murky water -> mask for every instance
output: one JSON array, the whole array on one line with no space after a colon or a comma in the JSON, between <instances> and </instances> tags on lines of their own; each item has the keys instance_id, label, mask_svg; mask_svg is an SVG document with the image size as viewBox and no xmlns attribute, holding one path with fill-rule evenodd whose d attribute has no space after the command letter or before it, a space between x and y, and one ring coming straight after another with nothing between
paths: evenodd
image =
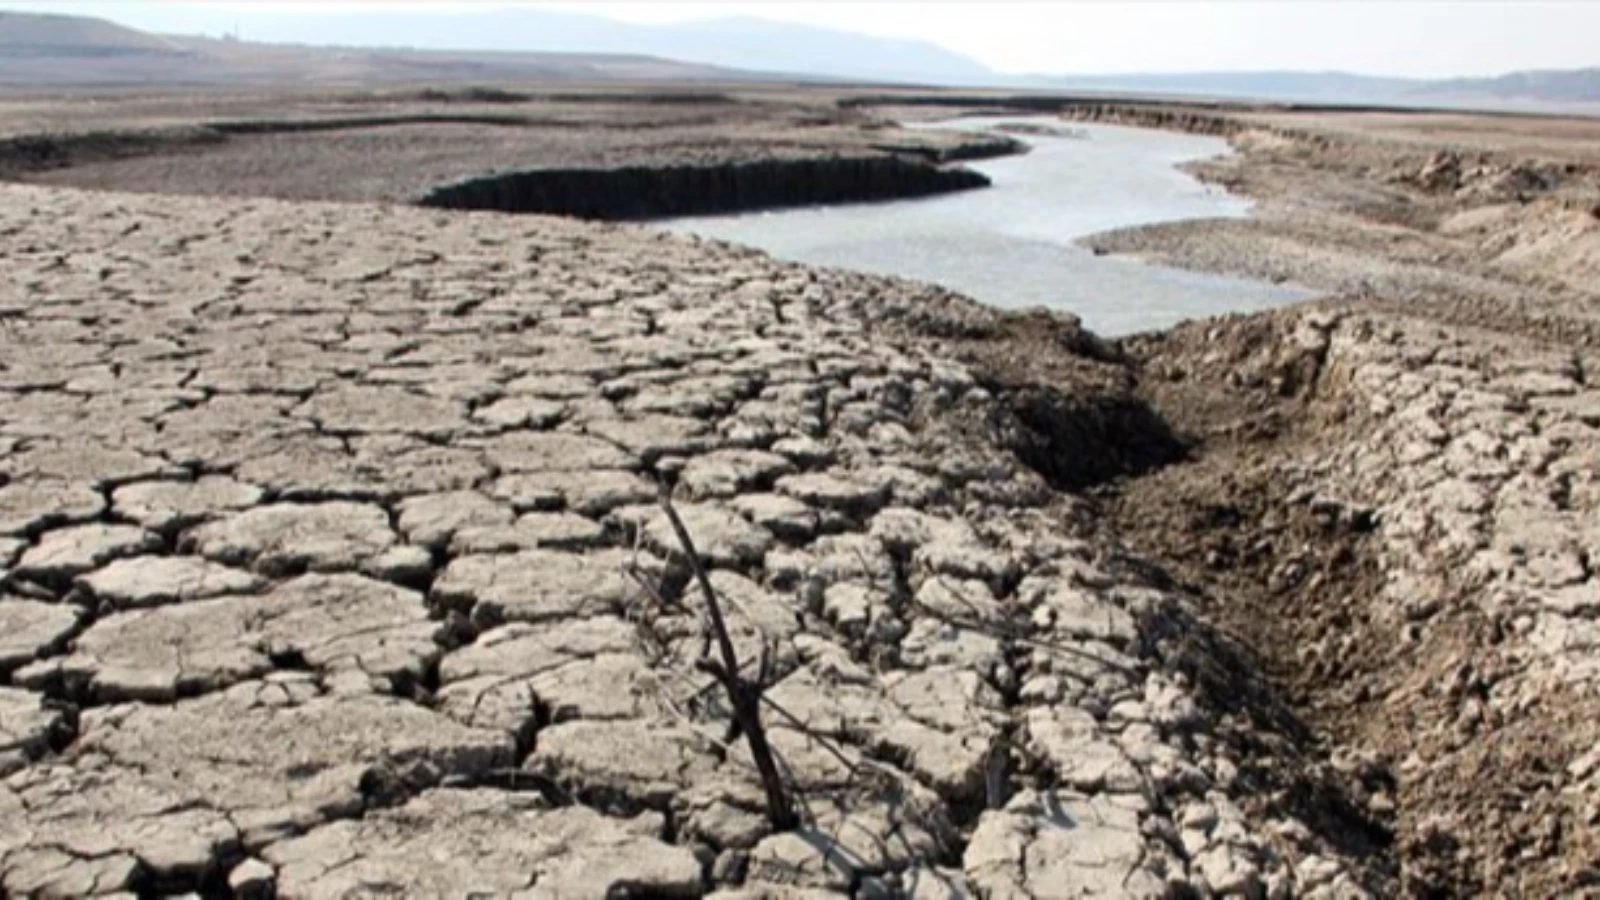
<instances>
[{"instance_id":1,"label":"murky water","mask_svg":"<svg viewBox=\"0 0 1600 900\"><path fill-rule=\"evenodd\" d=\"M968 164L992 177L993 187L927 199L681 219L660 223L662 227L755 246L783 259L914 278L939 284L1002 308L1042 306L1074 312L1098 333L1115 335L1165 327L1183 319L1283 305L1311 295L1294 287L1184 271L1117 257L1099 257L1073 243L1076 238L1113 228L1193 218L1234 217L1247 215L1249 203L1198 181L1174 168L1179 163L1229 152L1224 140L1113 126L1071 126L1072 136L1023 136L1032 148L1028 154ZM1027 118L974 118L941 123L936 127L978 129L1004 122L1046 122Z\"/></svg>"}]
</instances>

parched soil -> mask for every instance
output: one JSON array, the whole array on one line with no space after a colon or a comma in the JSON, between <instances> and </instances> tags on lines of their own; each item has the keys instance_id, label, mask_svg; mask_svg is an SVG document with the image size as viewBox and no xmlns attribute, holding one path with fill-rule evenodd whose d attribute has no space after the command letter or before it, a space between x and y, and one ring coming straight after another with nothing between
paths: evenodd
<instances>
[{"instance_id":1,"label":"parched soil","mask_svg":"<svg viewBox=\"0 0 1600 900\"><path fill-rule=\"evenodd\" d=\"M1592 439L1593 403L1578 417L1532 415L1509 428L1527 435L1466 452L1482 435L1429 402L1412 408L1442 453L1425 461L1390 420L1363 407L1368 396L1384 396L1386 383L1369 381L1353 393L1338 360L1324 361L1308 384L1241 348L1284 345L1284 336L1261 334L1279 323L1254 321L1180 330L1143 344L1153 407L1206 434L1193 460L1118 486L1103 496L1110 533L1162 562L1209 618L1252 650L1257 665L1320 736L1335 761L1358 775L1366 808L1394 831L1407 892L1425 896L1566 894L1596 885L1594 758L1597 744L1594 616L1600 597L1587 564L1592 500L1527 519L1514 510L1551 502L1574 477L1587 480L1592 444L1556 442L1544 464L1524 468L1526 446L1550 430ZM1220 358L1232 376L1208 377L1196 363ZM1544 574L1552 559L1571 560L1571 573ZM1337 329L1385 322L1342 319ZM1515 406L1519 395L1511 393L1489 404Z\"/></svg>"},{"instance_id":2,"label":"parched soil","mask_svg":"<svg viewBox=\"0 0 1600 900\"><path fill-rule=\"evenodd\" d=\"M1594 487L1600 396L1591 387L1599 305L1594 252L1600 226L1590 207L1600 185L1596 160L1554 150L1529 121L1474 128L1476 146L1429 147L1427 128L1396 139L1396 116L1381 116L1370 131L1359 117L1277 116L1267 128L1247 122L1232 138L1242 153L1195 169L1263 201L1255 219L1240 223L1187 223L1093 238L1093 245L1208 269L1297 280L1335 294L1317 308L1196 324L1124 342L1140 371L1138 394L1197 446L1193 459L1104 493L1109 531L1169 567L1210 618L1253 650L1263 671L1361 782L1367 809L1391 824L1407 891L1419 895L1571 895L1599 889L1600 762L1600 585L1589 562L1599 547Z\"/></svg>"},{"instance_id":3,"label":"parched soil","mask_svg":"<svg viewBox=\"0 0 1600 900\"><path fill-rule=\"evenodd\" d=\"M273 103L256 95L197 98L187 107L170 100L99 118L70 115L90 103L45 109L0 107L1 178L29 183L155 193L362 202L415 202L465 182L557 172L641 172L732 169L741 164L794 165L797 189L819 180L816 167L842 162L836 182L867 165L885 170L845 199L868 200L971 187L986 182L972 172L946 172L935 165L959 159L1018 152L1022 145L1005 136L908 131L856 111L811 102L799 103L786 91L747 89L738 94L656 88L654 93L513 93L491 100L440 92L285 95ZM720 192L723 209L840 199L818 189L786 197L732 184ZM519 211L573 213L578 207L529 203ZM636 203L616 198L617 218L635 218ZM596 186L587 182L564 189L568 193L594 194Z\"/></svg>"},{"instance_id":4,"label":"parched soil","mask_svg":"<svg viewBox=\"0 0 1600 900\"><path fill-rule=\"evenodd\" d=\"M278 897L330 896L375 883L446 895L535 887L551 896L971 896L1390 893L1394 866L1345 784L1241 656L1134 557L1099 544L1077 490L1118 475L1100 456L1138 424L1078 403L1096 383L1115 399L1123 365L1065 323L1055 339L1086 391L1015 381L934 350L922 333L1002 348L1019 323L929 287L783 264L756 252L611 225L394 207L182 198L6 186L7 357L0 373L0 633L1 773L0 882L10 896L275 892ZM681 550L656 500L668 489L729 612L736 651L753 672L763 659L769 735L804 815L800 829L775 831L715 683L697 664L709 639Z\"/></svg>"},{"instance_id":5,"label":"parched soil","mask_svg":"<svg viewBox=\"0 0 1600 900\"><path fill-rule=\"evenodd\" d=\"M1003 314L927 286L779 263L756 252L623 226L340 201L414 199L416 186L531 151L609 166L862 152L938 160L982 150L879 122L876 104L929 99L755 90L679 103L520 96L280 97L131 102L117 131L42 147L38 130L13 130L11 178L0 193L0 765L0 896L324 896L382 884L415 892L661 897L1580 896L1600 890L1600 418L1595 173L1582 122L1246 108L1166 108L1030 98L1027 106L1076 117L1226 134L1239 152L1195 171L1260 201L1254 219L1127 230L1090 239L1098 249L1306 284L1328 295L1314 304L1104 342L1064 314ZM665 488L685 518L753 673L762 659L772 741L804 814L800 829L774 830L752 764L700 659L709 640L684 556L656 503ZM84 107L22 111L68 135Z\"/></svg>"}]
</instances>

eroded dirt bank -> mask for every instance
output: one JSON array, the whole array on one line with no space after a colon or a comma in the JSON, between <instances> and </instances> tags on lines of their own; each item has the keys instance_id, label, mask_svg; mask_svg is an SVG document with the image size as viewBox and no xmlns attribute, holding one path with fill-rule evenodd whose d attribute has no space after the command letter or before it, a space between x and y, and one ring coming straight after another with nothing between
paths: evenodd
<instances>
[{"instance_id":1,"label":"eroded dirt bank","mask_svg":"<svg viewBox=\"0 0 1600 900\"><path fill-rule=\"evenodd\" d=\"M697 166L638 166L601 169L537 169L483 176L437 187L418 199L419 205L438 208L560 215L593 220L637 220L812 205L913 198L989 186L990 180L980 172L960 167L943 168L925 161L897 156L876 155L725 163Z\"/></svg>"},{"instance_id":2,"label":"eroded dirt bank","mask_svg":"<svg viewBox=\"0 0 1600 900\"><path fill-rule=\"evenodd\" d=\"M861 113L765 90L730 94L656 89L634 93L292 93L189 98L178 96L108 104L89 99L0 109L0 180L142 192L394 203L624 219L914 197L984 186L988 180L955 161L1021 152L1023 145L1005 135L908 131Z\"/></svg>"},{"instance_id":3,"label":"eroded dirt bank","mask_svg":"<svg viewBox=\"0 0 1600 900\"><path fill-rule=\"evenodd\" d=\"M1405 884L1413 895L1571 895L1596 887L1600 793L1596 770L1600 589L1590 563L1596 547L1595 459L1600 398L1584 377L1593 357L1510 334L1442 328L1437 322L1354 308L1196 326L1136 342L1152 403L1181 430L1206 436L1194 461L1127 484L1104 497L1112 530L1158 559L1182 581L1206 616L1254 650L1262 669L1324 739L1337 765L1362 779L1364 806L1394 828Z\"/></svg>"},{"instance_id":4,"label":"eroded dirt bank","mask_svg":"<svg viewBox=\"0 0 1600 900\"><path fill-rule=\"evenodd\" d=\"M1132 395L1189 447L1184 460L1095 490L1104 537L1131 546L1173 580L1171 587L1250 651L1251 662L1311 728L1365 811L1390 832L1405 892L1422 896L1578 896L1600 888L1600 580L1595 574L1600 396L1592 387L1600 310L1600 122L1384 111L1311 111L1219 104L1200 107L1033 98L1030 108L1071 119L1227 135L1236 153L1192 165L1194 173L1259 202L1251 219L1183 222L1094 236L1089 246L1204 270L1297 282L1327 292L1329 298L1303 310L1221 319L1125 340L1108 349L1127 356ZM993 106L996 99L898 96L866 100L913 110Z\"/></svg>"},{"instance_id":5,"label":"eroded dirt bank","mask_svg":"<svg viewBox=\"0 0 1600 900\"><path fill-rule=\"evenodd\" d=\"M1083 107L1074 117L1227 134L1239 153L1195 166L1196 172L1261 202L1251 220L1183 223L1098 236L1091 245L1203 269L1295 280L1333 295L1311 309L1201 323L1122 342L1139 371L1137 394L1196 447L1191 460L1102 493L1108 529L1173 572L1206 615L1251 649L1266 675L1321 735L1338 768L1358 777L1363 806L1394 829L1404 885L1411 894L1555 896L1600 890L1600 633L1599 522L1600 394L1595 388L1600 230L1600 162L1582 142L1600 123L1417 115L1304 115L1107 107Z\"/></svg>"}]
</instances>

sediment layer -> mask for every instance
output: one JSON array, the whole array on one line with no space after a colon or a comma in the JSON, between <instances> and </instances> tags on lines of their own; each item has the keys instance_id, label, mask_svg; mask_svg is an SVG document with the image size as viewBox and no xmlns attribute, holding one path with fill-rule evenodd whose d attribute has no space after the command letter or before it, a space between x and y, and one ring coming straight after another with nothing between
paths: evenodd
<instances>
[{"instance_id":1,"label":"sediment layer","mask_svg":"<svg viewBox=\"0 0 1600 900\"><path fill-rule=\"evenodd\" d=\"M890 199L981 186L981 174L937 165L1022 151L1022 144L1004 135L902 129L860 113L775 98L754 100L711 94L652 102L650 96L535 94L441 96L425 92L414 95L310 95L289 103L281 97L227 97L192 105L153 97L92 116L71 116L71 105L14 111L0 126L0 178L25 182L163 193L400 203L431 202L612 218L749 209L763 206Z\"/></svg>"},{"instance_id":2,"label":"sediment layer","mask_svg":"<svg viewBox=\"0 0 1600 900\"><path fill-rule=\"evenodd\" d=\"M737 162L705 166L629 167L601 169L542 169L495 174L434 188L417 201L427 207L557 215L596 220L634 220L800 206L912 198L988 186L988 177L962 167L943 167L893 156L870 156Z\"/></svg>"}]
</instances>

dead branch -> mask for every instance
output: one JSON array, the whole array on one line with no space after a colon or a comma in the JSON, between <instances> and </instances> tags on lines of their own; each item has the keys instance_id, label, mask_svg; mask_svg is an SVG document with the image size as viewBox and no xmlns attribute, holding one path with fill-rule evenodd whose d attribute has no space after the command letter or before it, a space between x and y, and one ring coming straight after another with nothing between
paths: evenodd
<instances>
[{"instance_id":1,"label":"dead branch","mask_svg":"<svg viewBox=\"0 0 1600 900\"><path fill-rule=\"evenodd\" d=\"M748 745L766 796L770 824L778 831L793 830L800 822L766 737L761 718L762 695L766 685L745 678L723 616L721 606L689 533L672 503L669 489L663 484L660 497L660 504L688 561L705 600L707 616L721 656L721 661L701 659L697 667L713 676L722 684L728 695L738 733L742 733ZM765 671L768 665L764 660L759 669Z\"/></svg>"}]
</instances>

